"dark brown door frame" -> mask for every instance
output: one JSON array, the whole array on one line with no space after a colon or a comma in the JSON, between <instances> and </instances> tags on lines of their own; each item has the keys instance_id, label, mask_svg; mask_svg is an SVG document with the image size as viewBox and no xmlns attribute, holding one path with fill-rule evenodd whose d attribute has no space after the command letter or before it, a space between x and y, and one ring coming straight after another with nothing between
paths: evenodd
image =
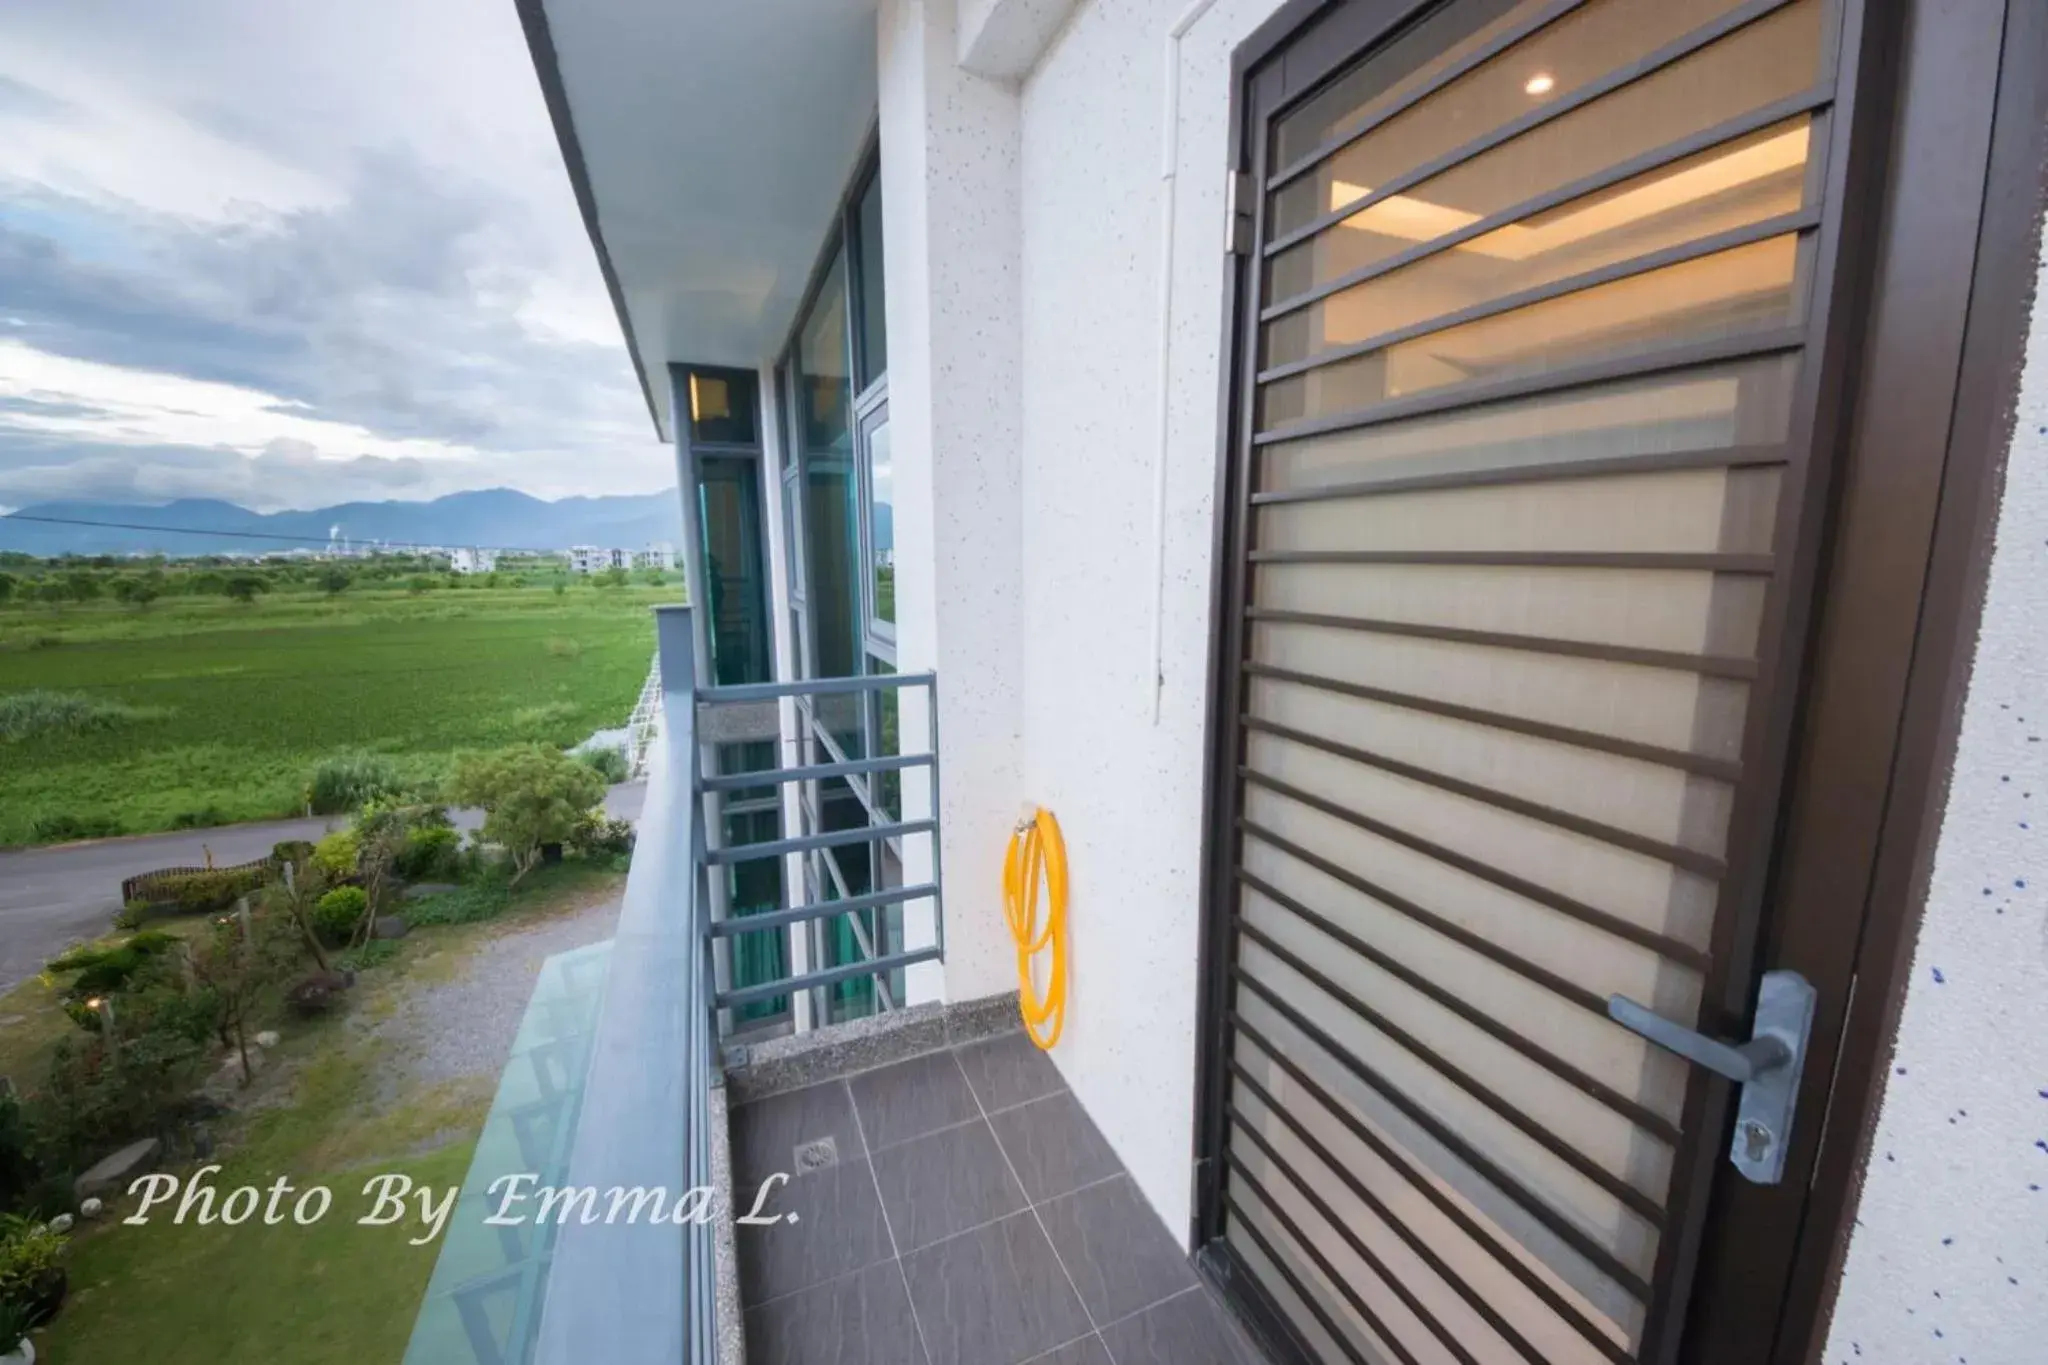
<instances>
[{"instance_id":1,"label":"dark brown door frame","mask_svg":"<svg viewBox=\"0 0 2048 1365\"><path fill-rule=\"evenodd\" d=\"M1810 1192L1796 1208L1728 1180L1716 1181L1696 1267L1672 1265L1667 1274L1699 1277L1691 1309L1645 1342L1645 1359L1797 1365L1820 1352L1896 1024L1951 764L2024 342L2043 183L2048 6L1992 0L1871 0L1872 24L1853 66L1884 98L1866 102L1857 136L1863 163L1845 170L1844 203L1871 205L1869 234L1846 243L1845 297L1829 331L1837 372L1809 380L1837 390L1819 409L1822 422L1853 412L1841 429L1813 433L1841 454L1839 488L1818 488L1815 515L1832 515L1834 534L1815 542L1828 578L1812 629L1798 623L1813 665L1798 706L1782 816L1767 833L1783 841L1766 903L1780 907L1818 896L1847 853L1870 871L1863 895L1832 886L1827 899L1844 914L1750 917L1763 963L1798 966L1834 938L1793 1167ZM1227 909L1236 758L1217 741L1236 709L1245 577L1232 518L1250 416L1236 360L1252 337L1251 270L1233 262L1226 276L1218 473L1205 842L1194 1240L1214 1277L1247 1288L1219 1237L1229 972L1234 949ZM1263 151L1246 137L1250 106L1303 91L1426 4L1290 0L1234 54L1229 168L1262 180ZM1846 810L1812 800L1808 776L1850 765L1878 796ZM1285 1335L1254 1291L1245 1305L1268 1336ZM1325 41L1281 48L1314 27ZM1858 946L1845 960L1838 936L1847 931ZM1747 1000L1712 1000L1736 1016Z\"/></svg>"}]
</instances>

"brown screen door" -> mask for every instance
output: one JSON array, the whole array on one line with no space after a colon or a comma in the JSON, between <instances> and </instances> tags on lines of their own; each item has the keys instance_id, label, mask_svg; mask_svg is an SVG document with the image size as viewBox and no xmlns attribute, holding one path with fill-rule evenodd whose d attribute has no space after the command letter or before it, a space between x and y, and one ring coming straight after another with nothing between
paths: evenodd
<instances>
[{"instance_id":1,"label":"brown screen door","mask_svg":"<svg viewBox=\"0 0 2048 1365\"><path fill-rule=\"evenodd\" d=\"M1726 1086L1609 1020L1608 997L1626 995L1683 1024L1725 1034L1731 1021L1713 1002L1747 997L1816 576L1830 430L1828 311L1844 291L1837 264L1853 89L1839 54L1864 50L1855 0L1453 0L1431 6L1357 0L1326 12L1249 71L1242 95L1244 257L1228 478L1212 893L1228 939L1211 997L1224 1022L1209 1073L1203 1224L1309 1356L1325 1362L1633 1362L1671 1359L1709 1189L1726 1175Z\"/></svg>"}]
</instances>

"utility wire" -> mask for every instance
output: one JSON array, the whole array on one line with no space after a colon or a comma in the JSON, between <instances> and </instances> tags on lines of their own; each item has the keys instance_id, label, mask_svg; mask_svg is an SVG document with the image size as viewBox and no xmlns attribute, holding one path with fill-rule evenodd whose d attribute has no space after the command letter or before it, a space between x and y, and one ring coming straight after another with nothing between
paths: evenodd
<instances>
[{"instance_id":1,"label":"utility wire","mask_svg":"<svg viewBox=\"0 0 2048 1365\"><path fill-rule=\"evenodd\" d=\"M12 513L0 518L0 522L15 521L231 538L333 545L338 543L331 538L287 534L154 525L57 517L25 513ZM441 550L451 548L484 549L499 553L555 556L563 553L561 549L547 550L519 547L467 545L456 547L426 543L377 540L374 547L381 549Z\"/></svg>"}]
</instances>

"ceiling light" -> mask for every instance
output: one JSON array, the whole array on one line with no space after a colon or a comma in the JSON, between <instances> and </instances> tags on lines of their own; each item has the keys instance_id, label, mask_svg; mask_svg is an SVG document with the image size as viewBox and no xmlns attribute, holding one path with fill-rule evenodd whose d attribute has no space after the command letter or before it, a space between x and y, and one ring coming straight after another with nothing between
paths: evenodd
<instances>
[{"instance_id":1,"label":"ceiling light","mask_svg":"<svg viewBox=\"0 0 2048 1365\"><path fill-rule=\"evenodd\" d=\"M1525 92L1532 96L1540 96L1550 93L1555 87L1555 79L1550 73L1538 73L1530 78L1525 85Z\"/></svg>"}]
</instances>

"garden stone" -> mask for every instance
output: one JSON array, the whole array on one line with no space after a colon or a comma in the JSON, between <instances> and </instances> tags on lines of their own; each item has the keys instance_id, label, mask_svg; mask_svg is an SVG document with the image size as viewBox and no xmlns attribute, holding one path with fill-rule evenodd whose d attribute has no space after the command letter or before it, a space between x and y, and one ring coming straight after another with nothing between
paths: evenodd
<instances>
[{"instance_id":1,"label":"garden stone","mask_svg":"<svg viewBox=\"0 0 2048 1365\"><path fill-rule=\"evenodd\" d=\"M255 1034L253 1041L258 1047L267 1049L276 1047L280 1041L280 1036L275 1030L266 1030Z\"/></svg>"},{"instance_id":2,"label":"garden stone","mask_svg":"<svg viewBox=\"0 0 2048 1365\"><path fill-rule=\"evenodd\" d=\"M98 1218L104 1209L104 1202L96 1197L84 1199L81 1203L79 1210L80 1215L88 1220Z\"/></svg>"},{"instance_id":3,"label":"garden stone","mask_svg":"<svg viewBox=\"0 0 2048 1365\"><path fill-rule=\"evenodd\" d=\"M374 920L372 928L372 937L378 939L396 939L404 937L408 931L407 921L400 915L379 916Z\"/></svg>"},{"instance_id":4,"label":"garden stone","mask_svg":"<svg viewBox=\"0 0 2048 1365\"><path fill-rule=\"evenodd\" d=\"M192 1129L189 1140L192 1155L195 1159L204 1160L212 1156L215 1150L215 1142L209 1129L201 1127Z\"/></svg>"},{"instance_id":5,"label":"garden stone","mask_svg":"<svg viewBox=\"0 0 2048 1365\"><path fill-rule=\"evenodd\" d=\"M74 1193L80 1200L111 1190L125 1188L131 1177L143 1170L162 1148L158 1138L149 1138L132 1143L103 1159L77 1178L74 1183Z\"/></svg>"},{"instance_id":6,"label":"garden stone","mask_svg":"<svg viewBox=\"0 0 2048 1365\"><path fill-rule=\"evenodd\" d=\"M48 1227L53 1231L60 1234L69 1232L74 1225L74 1218L70 1213L60 1214L50 1220Z\"/></svg>"},{"instance_id":7,"label":"garden stone","mask_svg":"<svg viewBox=\"0 0 2048 1365\"><path fill-rule=\"evenodd\" d=\"M458 883L420 882L407 885L402 892L402 899L411 900L455 892L462 889Z\"/></svg>"}]
</instances>

